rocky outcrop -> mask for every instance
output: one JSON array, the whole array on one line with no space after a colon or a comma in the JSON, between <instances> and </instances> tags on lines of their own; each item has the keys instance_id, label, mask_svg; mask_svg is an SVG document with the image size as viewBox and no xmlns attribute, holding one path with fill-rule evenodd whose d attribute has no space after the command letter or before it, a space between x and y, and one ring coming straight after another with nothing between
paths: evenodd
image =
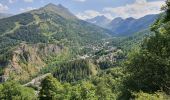
<instances>
[{"instance_id":1,"label":"rocky outcrop","mask_svg":"<svg viewBox=\"0 0 170 100\"><path fill-rule=\"evenodd\" d=\"M45 63L44 59L48 58L50 56L54 56L56 55L62 51L63 47L56 44L27 44L23 43L21 44L15 48L15 49L12 53L12 59L10 59L8 64L5 68L4 71L4 75L1 77L5 76L10 78L9 79L15 80L19 81L22 80L22 82L32 79L32 77L36 76L40 71L43 67L46 67L46 63Z\"/></svg>"}]
</instances>

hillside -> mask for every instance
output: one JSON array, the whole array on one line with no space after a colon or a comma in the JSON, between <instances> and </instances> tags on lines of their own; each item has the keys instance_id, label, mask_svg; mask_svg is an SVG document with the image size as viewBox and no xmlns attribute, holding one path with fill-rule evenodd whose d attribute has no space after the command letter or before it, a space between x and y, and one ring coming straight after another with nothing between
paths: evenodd
<instances>
[{"instance_id":1,"label":"hillside","mask_svg":"<svg viewBox=\"0 0 170 100\"><path fill-rule=\"evenodd\" d=\"M110 36L111 32L89 23L81 20L76 17L66 8L61 5L48 4L48 5L38 9L13 16L6 18L0 20L0 60L1 72L2 78L8 78L25 81L33 77L44 67L46 67L47 62L50 63L57 57L55 56L64 52L69 55L65 55L65 58L71 54L70 56L72 56L78 52L82 46L93 44L101 40ZM76 51L74 53L70 53L74 51L72 50Z\"/></svg>"},{"instance_id":2,"label":"hillside","mask_svg":"<svg viewBox=\"0 0 170 100\"><path fill-rule=\"evenodd\" d=\"M53 40L61 41L62 39L66 39L69 41L76 42L80 42L83 44L87 42L91 43L94 39L93 38L95 37L95 40L100 40L100 39L108 37L109 33L109 31L100 28L94 25L88 23L77 18L65 8L61 5L48 4L46 6L36 10L24 13L17 15L1 20L0 21L1 22L0 29L1 29L0 34L7 37L18 40L20 40L28 42L49 42ZM20 34L23 37L19 37ZM30 30L28 31L24 32L26 31L24 30ZM33 35L28 35L28 34L32 34ZM34 38L39 38L40 39L36 39Z\"/></svg>"}]
</instances>

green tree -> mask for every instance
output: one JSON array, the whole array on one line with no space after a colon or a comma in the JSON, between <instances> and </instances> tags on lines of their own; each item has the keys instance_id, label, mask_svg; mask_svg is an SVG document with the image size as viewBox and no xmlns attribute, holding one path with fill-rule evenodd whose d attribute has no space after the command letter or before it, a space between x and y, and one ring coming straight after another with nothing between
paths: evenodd
<instances>
[{"instance_id":1,"label":"green tree","mask_svg":"<svg viewBox=\"0 0 170 100\"><path fill-rule=\"evenodd\" d=\"M131 87L131 89L139 91L140 90L146 91L149 92L154 92L158 90L162 90L166 92L166 93L170 93L170 16L169 18L170 12L170 1L168 0L166 2L166 6L164 7L165 13L162 14L162 15L155 23L152 27L151 29L155 34L155 35L145 40L140 50L134 54L129 59L127 63L128 66L127 69L130 74L130 80L131 82L128 81L129 87Z\"/></svg>"},{"instance_id":2,"label":"green tree","mask_svg":"<svg viewBox=\"0 0 170 100\"><path fill-rule=\"evenodd\" d=\"M96 93L99 100L111 100L116 99L115 95L113 93L111 88L108 88L107 84L108 86L108 84L102 81L99 83L98 84L96 88Z\"/></svg>"},{"instance_id":3,"label":"green tree","mask_svg":"<svg viewBox=\"0 0 170 100\"><path fill-rule=\"evenodd\" d=\"M21 85L15 82L7 82L5 83L0 85L0 99L3 100L35 100L37 99L35 94L34 90L30 88L24 87Z\"/></svg>"},{"instance_id":4,"label":"green tree","mask_svg":"<svg viewBox=\"0 0 170 100\"><path fill-rule=\"evenodd\" d=\"M137 93L133 93L134 97L135 95L135 100L169 100L170 99L169 96L168 96L165 94L161 92L152 93L152 94L141 92L143 91L141 91Z\"/></svg>"},{"instance_id":5,"label":"green tree","mask_svg":"<svg viewBox=\"0 0 170 100\"><path fill-rule=\"evenodd\" d=\"M62 99L63 87L59 81L52 76L50 75L51 76L47 76L41 83L42 90L41 88L39 95L40 100L57 100L55 99L60 100Z\"/></svg>"},{"instance_id":6,"label":"green tree","mask_svg":"<svg viewBox=\"0 0 170 100\"><path fill-rule=\"evenodd\" d=\"M87 100L97 100L97 96L95 94L95 86L90 82L86 81L82 81L81 88L81 95L82 99Z\"/></svg>"}]
</instances>

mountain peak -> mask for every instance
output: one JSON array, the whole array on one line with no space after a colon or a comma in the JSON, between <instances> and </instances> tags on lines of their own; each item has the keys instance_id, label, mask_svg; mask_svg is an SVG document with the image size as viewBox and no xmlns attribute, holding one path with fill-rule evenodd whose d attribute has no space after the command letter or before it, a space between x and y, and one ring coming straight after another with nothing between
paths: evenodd
<instances>
[{"instance_id":1,"label":"mountain peak","mask_svg":"<svg viewBox=\"0 0 170 100\"><path fill-rule=\"evenodd\" d=\"M86 21L99 26L102 27L106 28L107 24L110 23L110 19L109 19L103 15L99 16L97 16L91 19L87 19Z\"/></svg>"},{"instance_id":2,"label":"mountain peak","mask_svg":"<svg viewBox=\"0 0 170 100\"><path fill-rule=\"evenodd\" d=\"M56 9L66 9L67 11L67 8L66 8L61 4L56 5L52 3L50 3L48 4L42 8L51 9L49 8Z\"/></svg>"},{"instance_id":3,"label":"mountain peak","mask_svg":"<svg viewBox=\"0 0 170 100\"><path fill-rule=\"evenodd\" d=\"M91 19L97 19L106 20L110 20L108 18L103 15L99 16L97 16Z\"/></svg>"},{"instance_id":4,"label":"mountain peak","mask_svg":"<svg viewBox=\"0 0 170 100\"><path fill-rule=\"evenodd\" d=\"M60 4L56 5L52 3L50 3L44 6L45 7L40 8L40 11L44 11L48 13L52 12L54 14L60 15L62 17L66 19L76 19L77 17L76 18L74 14L73 14L66 8L62 5Z\"/></svg>"},{"instance_id":5,"label":"mountain peak","mask_svg":"<svg viewBox=\"0 0 170 100\"><path fill-rule=\"evenodd\" d=\"M114 19L113 19L110 24L112 26L116 26L116 25L121 23L125 20L122 19L124 18L118 17Z\"/></svg>"},{"instance_id":6,"label":"mountain peak","mask_svg":"<svg viewBox=\"0 0 170 100\"><path fill-rule=\"evenodd\" d=\"M57 6L55 4L51 3L50 3L45 6Z\"/></svg>"},{"instance_id":7,"label":"mountain peak","mask_svg":"<svg viewBox=\"0 0 170 100\"><path fill-rule=\"evenodd\" d=\"M99 20L97 21L105 20L110 21L108 18L103 15L99 16L97 16L93 18L89 19L87 19L87 21L90 20Z\"/></svg>"}]
</instances>

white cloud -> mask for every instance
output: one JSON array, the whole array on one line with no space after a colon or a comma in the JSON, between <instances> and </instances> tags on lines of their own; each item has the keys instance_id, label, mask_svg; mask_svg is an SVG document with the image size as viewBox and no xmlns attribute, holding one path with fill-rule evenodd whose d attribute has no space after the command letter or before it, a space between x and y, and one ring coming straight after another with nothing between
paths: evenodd
<instances>
[{"instance_id":1,"label":"white cloud","mask_svg":"<svg viewBox=\"0 0 170 100\"><path fill-rule=\"evenodd\" d=\"M33 2L35 0L23 0L26 2Z\"/></svg>"},{"instance_id":2,"label":"white cloud","mask_svg":"<svg viewBox=\"0 0 170 100\"><path fill-rule=\"evenodd\" d=\"M73 0L76 1L81 2L85 2L87 0Z\"/></svg>"},{"instance_id":3,"label":"white cloud","mask_svg":"<svg viewBox=\"0 0 170 100\"><path fill-rule=\"evenodd\" d=\"M97 16L102 16L103 15L110 19L114 18L113 17L110 13L103 13L93 10L87 10L81 13L78 13L76 16L79 18L84 20L87 19L93 18Z\"/></svg>"},{"instance_id":4,"label":"white cloud","mask_svg":"<svg viewBox=\"0 0 170 100\"><path fill-rule=\"evenodd\" d=\"M147 0L136 0L135 3L124 6L118 7L115 8L111 7L104 8L103 12L111 13L114 17L121 17L125 18L130 17L139 18L149 14L157 14L161 12L160 9L161 7L164 3L164 1L159 1L147 2Z\"/></svg>"},{"instance_id":5,"label":"white cloud","mask_svg":"<svg viewBox=\"0 0 170 100\"><path fill-rule=\"evenodd\" d=\"M26 7L28 8L20 8L21 13L22 12L25 12L36 9L37 8L30 7Z\"/></svg>"},{"instance_id":6,"label":"white cloud","mask_svg":"<svg viewBox=\"0 0 170 100\"><path fill-rule=\"evenodd\" d=\"M146 0L137 0L132 4L128 4L124 6L116 7L107 7L103 9L104 10L100 12L93 10L87 10L83 12L77 14L76 16L81 19L86 20L84 19L94 18L94 17L103 15L110 19L112 19L116 17L128 18L129 17L139 18L149 14L157 14L161 12L160 10L161 6L166 2L162 1L155 1L149 2Z\"/></svg>"},{"instance_id":7,"label":"white cloud","mask_svg":"<svg viewBox=\"0 0 170 100\"><path fill-rule=\"evenodd\" d=\"M4 5L0 3L0 11L1 13L7 11L9 9L8 6Z\"/></svg>"}]
</instances>

